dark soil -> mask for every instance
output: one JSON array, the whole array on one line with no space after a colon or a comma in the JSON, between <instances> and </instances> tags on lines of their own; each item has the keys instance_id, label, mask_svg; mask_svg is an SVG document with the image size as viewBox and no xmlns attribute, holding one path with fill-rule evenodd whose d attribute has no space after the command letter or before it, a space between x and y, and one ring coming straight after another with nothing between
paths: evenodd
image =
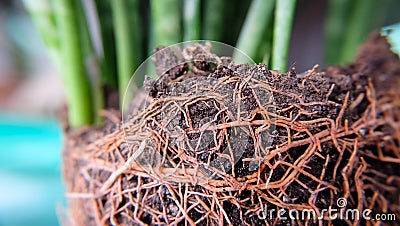
<instances>
[{"instance_id":1,"label":"dark soil","mask_svg":"<svg viewBox=\"0 0 400 226\"><path fill-rule=\"evenodd\" d=\"M344 66L330 66L322 70L314 68L304 73L298 73L293 69L284 74L266 69L265 65L238 65L195 48L192 52L190 63L181 59L168 50L154 59L159 77L156 81L147 78L144 88L150 97L143 112L136 110L130 120L123 125L115 122L119 120L118 113L108 113L109 121L100 129L85 129L67 132L63 171L68 193L70 215L77 225L163 225L167 224L188 225L196 223L200 225L319 225L373 224L378 222L352 219L301 220L279 219L276 214L278 210L338 208L337 200L345 197L347 204L344 209L372 209L374 213L394 213L399 220L400 196L400 92L400 59L390 51L386 40L375 33L360 47L354 63ZM124 164L142 144L146 145L143 154L124 168ZM273 215L261 220L257 213L265 207L269 210L276 210ZM207 177L206 183L193 179ZM400 223L397 219L383 224ZM129 146L125 141L125 135L129 136Z\"/></svg>"}]
</instances>

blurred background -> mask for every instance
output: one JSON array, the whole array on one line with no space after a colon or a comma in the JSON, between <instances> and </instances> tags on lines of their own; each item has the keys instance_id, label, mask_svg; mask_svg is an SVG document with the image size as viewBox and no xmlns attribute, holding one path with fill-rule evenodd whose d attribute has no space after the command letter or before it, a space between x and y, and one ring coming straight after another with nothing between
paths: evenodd
<instances>
[{"instance_id":1,"label":"blurred background","mask_svg":"<svg viewBox=\"0 0 400 226\"><path fill-rule=\"evenodd\" d=\"M60 171L60 158L62 146L62 132L58 119L58 113L65 105L65 95L58 73L29 17L25 11L22 2L18 0L0 0L0 226L35 225L58 225L57 215L63 214L64 199ZM296 7L289 52L288 65L296 67L299 72L310 68L315 64L324 64L324 36L326 29L326 16L330 3L326 0L299 0ZM387 6L382 8L382 12L371 15L376 22L369 30L400 21L400 16L398 12L399 1L393 0L379 1ZM231 30L228 37L224 39L226 43L235 46L244 19L251 2L247 0L239 2L240 8L229 15L238 22L236 27L225 27L223 33L227 30ZM232 5L237 1L230 1Z\"/></svg>"},{"instance_id":2,"label":"blurred background","mask_svg":"<svg viewBox=\"0 0 400 226\"><path fill-rule=\"evenodd\" d=\"M63 206L63 191L60 173L60 153L62 145L62 134L57 117L57 112L64 103L64 94L62 86L53 63L49 59L42 43L28 16L24 10L20 1L2 1L0 3L0 226L25 225L58 225L56 213L56 205Z\"/></svg>"}]
</instances>

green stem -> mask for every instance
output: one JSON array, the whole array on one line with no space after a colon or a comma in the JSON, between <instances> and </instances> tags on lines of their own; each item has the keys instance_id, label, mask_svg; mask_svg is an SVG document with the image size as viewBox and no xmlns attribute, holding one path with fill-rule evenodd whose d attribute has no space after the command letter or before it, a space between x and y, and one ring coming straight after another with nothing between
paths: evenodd
<instances>
[{"instance_id":1,"label":"green stem","mask_svg":"<svg viewBox=\"0 0 400 226\"><path fill-rule=\"evenodd\" d=\"M170 45L175 44L181 41L181 1L177 0L150 0L151 15L154 32L154 42L155 46L166 45Z\"/></svg>"},{"instance_id":2,"label":"green stem","mask_svg":"<svg viewBox=\"0 0 400 226\"><path fill-rule=\"evenodd\" d=\"M272 14L275 0L266 1L262 0L253 0L250 7L248 12L238 40L237 48L247 54L251 59L255 60L260 47L263 41L265 30L267 30L272 17ZM239 54L239 52L235 52L233 56L233 60L238 63L250 63L248 62L243 62L243 54Z\"/></svg>"},{"instance_id":3,"label":"green stem","mask_svg":"<svg viewBox=\"0 0 400 226\"><path fill-rule=\"evenodd\" d=\"M357 47L367 35L369 27L371 15L373 15L376 4L379 4L379 2L372 0L357 0L354 7L354 11L351 16L347 27L344 34L346 38L344 40L343 46L340 59L340 63L345 63L350 62L353 58L355 54Z\"/></svg>"},{"instance_id":4,"label":"green stem","mask_svg":"<svg viewBox=\"0 0 400 226\"><path fill-rule=\"evenodd\" d=\"M348 17L352 5L352 1L348 0L329 0L328 11L325 27L325 46L324 44L325 50L325 58L324 62L327 64L337 63L339 59L340 53L340 48L342 45L345 36L344 35L346 24L349 18Z\"/></svg>"},{"instance_id":5,"label":"green stem","mask_svg":"<svg viewBox=\"0 0 400 226\"><path fill-rule=\"evenodd\" d=\"M232 1L225 1L224 3L223 10L224 16L222 20L223 22L223 32L222 39L224 43L231 45L236 46L238 38L246 17L246 14L250 8L251 2L250 0L243 1L236 1L235 4L232 4Z\"/></svg>"},{"instance_id":6,"label":"green stem","mask_svg":"<svg viewBox=\"0 0 400 226\"><path fill-rule=\"evenodd\" d=\"M95 0L97 15L96 15L98 19L100 28L101 43L102 51L101 50L98 57L100 64L102 83L114 88L117 87L117 78L113 75L117 74L116 63L115 42L113 28L113 22L112 18L110 2L102 0Z\"/></svg>"},{"instance_id":7,"label":"green stem","mask_svg":"<svg viewBox=\"0 0 400 226\"><path fill-rule=\"evenodd\" d=\"M269 64L271 60L272 41L273 32L272 29L266 29L266 30L263 36L263 40L261 45L259 49L258 55L264 64L269 65ZM269 27L272 27L272 20L267 26Z\"/></svg>"},{"instance_id":8,"label":"green stem","mask_svg":"<svg viewBox=\"0 0 400 226\"><path fill-rule=\"evenodd\" d=\"M84 65L86 66L91 86L92 92L93 104L94 122L98 124L102 122L102 119L99 114L100 110L104 108L104 99L103 90L101 84L101 78L100 71L98 67L98 63L99 61L98 56L95 52L94 41L94 34L90 35L89 26L89 21L87 13L89 13L88 8L84 8L81 0L75 0L75 14L77 18L79 27L80 41L82 48L82 53ZM91 0L86 0L87 5Z\"/></svg>"},{"instance_id":9,"label":"green stem","mask_svg":"<svg viewBox=\"0 0 400 226\"><path fill-rule=\"evenodd\" d=\"M184 35L183 40L185 41L192 40L196 40L200 39L200 0L185 0L184 3L184 9L183 13L184 21Z\"/></svg>"},{"instance_id":10,"label":"green stem","mask_svg":"<svg viewBox=\"0 0 400 226\"><path fill-rule=\"evenodd\" d=\"M57 63L64 83L68 104L68 114L69 124L72 129L82 125L93 123L93 116L91 86L87 76L81 51L82 47L80 41L78 19L75 14L75 8L73 0L55 0L51 2L54 6L55 17L58 30L58 38L60 46L60 57Z\"/></svg>"},{"instance_id":11,"label":"green stem","mask_svg":"<svg viewBox=\"0 0 400 226\"><path fill-rule=\"evenodd\" d=\"M278 0L276 3L274 26L273 42L272 61L272 69L284 71L286 70L287 58L289 46L291 30L293 21L294 13L296 2L296 0Z\"/></svg>"},{"instance_id":12,"label":"green stem","mask_svg":"<svg viewBox=\"0 0 400 226\"><path fill-rule=\"evenodd\" d=\"M224 5L225 1L223 0L205 0L204 7L204 14L203 16L204 20L202 28L203 34L203 38L207 40L222 41L223 24L224 22L223 17L224 19Z\"/></svg>"},{"instance_id":13,"label":"green stem","mask_svg":"<svg viewBox=\"0 0 400 226\"><path fill-rule=\"evenodd\" d=\"M118 76L118 82L120 102L120 106L122 107L123 100L125 91L128 86L131 77L138 65L139 56L137 56L140 52L139 48L140 42L134 38L138 37L133 33L140 30L139 27L134 26L132 19L130 18L131 14L138 14L138 0L112 0L111 3L112 9L116 43L117 62Z\"/></svg>"},{"instance_id":14,"label":"green stem","mask_svg":"<svg viewBox=\"0 0 400 226\"><path fill-rule=\"evenodd\" d=\"M155 23L150 19L148 22L148 33L149 31L148 38L148 44L147 55L149 56L153 53L155 45L155 37L154 33L155 33L153 24ZM157 74L155 69L155 65L151 63L147 63L146 66L146 75L148 75L152 78L155 79L157 78Z\"/></svg>"}]
</instances>

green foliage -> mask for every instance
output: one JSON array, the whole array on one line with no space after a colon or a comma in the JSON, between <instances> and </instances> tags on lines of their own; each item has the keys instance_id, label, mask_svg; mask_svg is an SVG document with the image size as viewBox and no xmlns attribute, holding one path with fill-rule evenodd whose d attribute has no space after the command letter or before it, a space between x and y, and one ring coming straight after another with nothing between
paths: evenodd
<instances>
[{"instance_id":1,"label":"green foliage","mask_svg":"<svg viewBox=\"0 0 400 226\"><path fill-rule=\"evenodd\" d=\"M140 28L141 24L138 17L139 11L139 0L112 0L111 4L113 19L115 39L117 66L118 71L117 76L119 90L120 106L122 106L125 91L128 86L130 79L140 62L141 56L141 37Z\"/></svg>"},{"instance_id":2,"label":"green foliage","mask_svg":"<svg viewBox=\"0 0 400 226\"><path fill-rule=\"evenodd\" d=\"M296 0L278 0L276 6L275 12L274 29L273 37L272 54L272 60L271 64L273 69L284 71L286 70L287 58L289 46L290 37L292 25L295 10Z\"/></svg>"},{"instance_id":3,"label":"green foliage","mask_svg":"<svg viewBox=\"0 0 400 226\"><path fill-rule=\"evenodd\" d=\"M216 0L92 0L24 0L24 4L40 34L63 79L67 96L70 127L74 128L99 121L98 112L104 107L104 101L112 88L118 90L120 97L120 104L131 77L138 65L146 59L154 48L161 45L169 45L188 40L202 39L233 43L257 62L271 63L271 69L286 70L287 58L291 32L296 6L296 0L248 0L238 1ZM395 4L394 0L387 0L379 2L372 0L330 0L326 25L326 62L333 63L347 62L353 57L356 47L374 26L381 26L381 23L372 23L372 10L382 14L388 9L389 2ZM137 86L141 85L142 78L134 78ZM240 62L239 55L233 54L234 60ZM100 45L94 43L99 40Z\"/></svg>"}]
</instances>

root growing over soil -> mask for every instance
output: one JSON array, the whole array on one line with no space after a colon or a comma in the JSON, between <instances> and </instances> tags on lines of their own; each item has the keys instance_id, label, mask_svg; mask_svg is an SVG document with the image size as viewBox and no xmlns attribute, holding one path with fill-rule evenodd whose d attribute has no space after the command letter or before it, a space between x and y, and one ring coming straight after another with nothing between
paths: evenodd
<instances>
[{"instance_id":1,"label":"root growing over soil","mask_svg":"<svg viewBox=\"0 0 400 226\"><path fill-rule=\"evenodd\" d=\"M195 53L189 62L183 63L161 75L157 81L147 80L146 85L149 98L143 101L144 110L135 109L127 123L121 124L118 113L106 112L109 122L101 129L86 128L68 132L63 157L63 172L67 190L69 210L74 225L282 225L327 224L372 224L377 222L354 219L303 219L291 220L287 212L296 208L301 217L302 210L314 210L318 217L325 214L320 211L327 208L364 210L371 209L373 213L394 213L399 220L400 198L400 116L400 66L398 57L391 53L384 38L375 33L361 48L355 62L345 67L332 66L320 71L315 68L298 75L294 69L284 74L266 69L265 65L237 65L206 52L200 47L192 49ZM286 219L278 218L276 213L282 209L286 210ZM337 200L346 200L345 205Z\"/></svg>"}]
</instances>

